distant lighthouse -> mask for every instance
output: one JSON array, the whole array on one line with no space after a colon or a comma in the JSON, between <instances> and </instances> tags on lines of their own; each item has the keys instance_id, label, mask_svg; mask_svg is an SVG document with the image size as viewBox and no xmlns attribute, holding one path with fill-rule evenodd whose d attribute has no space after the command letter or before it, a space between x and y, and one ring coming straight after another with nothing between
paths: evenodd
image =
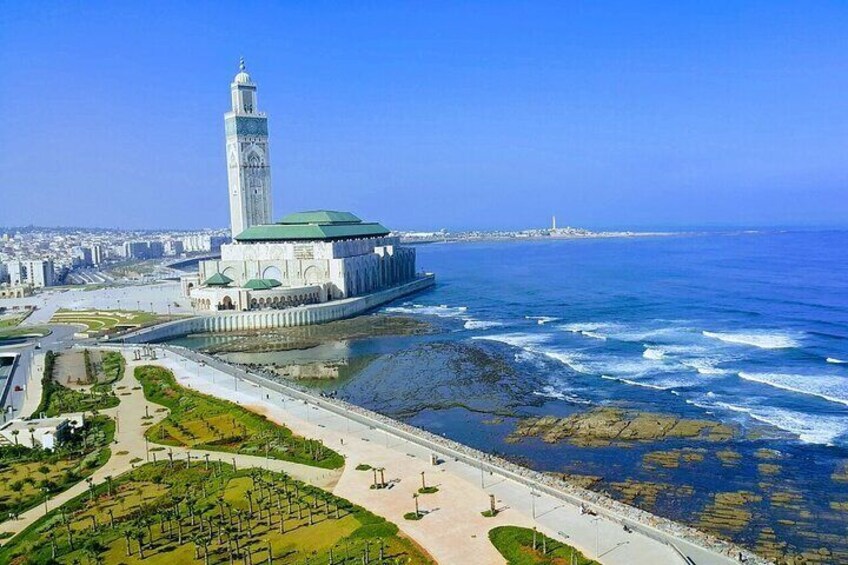
<instances>
[{"instance_id":1,"label":"distant lighthouse","mask_svg":"<svg viewBox=\"0 0 848 565\"><path fill-rule=\"evenodd\" d=\"M552 231L556 231L557 229L556 221L556 217L554 214L552 217Z\"/></svg>"}]
</instances>

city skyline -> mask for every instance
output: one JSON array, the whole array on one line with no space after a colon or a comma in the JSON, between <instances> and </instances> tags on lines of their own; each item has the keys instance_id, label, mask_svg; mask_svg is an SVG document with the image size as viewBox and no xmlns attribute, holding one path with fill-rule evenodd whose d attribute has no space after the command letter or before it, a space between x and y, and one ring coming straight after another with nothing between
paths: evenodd
<instances>
[{"instance_id":1,"label":"city skyline","mask_svg":"<svg viewBox=\"0 0 848 565\"><path fill-rule=\"evenodd\" d=\"M622 228L730 226L846 226L848 167L844 162L848 105L840 95L848 81L839 46L848 10L835 4L793 6L753 3L743 6L581 6L488 4L484 11L470 4L429 9L395 5L327 11L321 7L247 5L243 19L214 4L200 15L189 8L111 8L105 4L73 8L46 4L10 6L0 28L5 44L0 92L15 103L0 143L17 149L0 156L1 224L189 230L227 225L226 168L221 115L229 106L227 85L242 55L262 90L261 108L268 113L275 164L275 218L302 209L353 209L402 230L517 229L543 226L556 214L562 225Z\"/></svg>"}]
</instances>

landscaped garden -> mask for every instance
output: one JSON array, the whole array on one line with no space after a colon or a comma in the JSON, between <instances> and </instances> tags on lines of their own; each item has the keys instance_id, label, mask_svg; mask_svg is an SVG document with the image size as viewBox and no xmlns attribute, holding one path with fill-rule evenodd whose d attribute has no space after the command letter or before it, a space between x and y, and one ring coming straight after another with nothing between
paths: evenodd
<instances>
[{"instance_id":1,"label":"landscaped garden","mask_svg":"<svg viewBox=\"0 0 848 565\"><path fill-rule=\"evenodd\" d=\"M0 550L0 562L21 565L56 563L165 564L200 562L208 565L225 563L330 564L416 565L433 563L412 542L399 536L397 526L329 493L294 480L283 474L252 470L235 471L230 465L197 461L192 463L162 461L145 465L115 479L96 486L33 524Z\"/></svg>"},{"instance_id":2,"label":"landscaped garden","mask_svg":"<svg viewBox=\"0 0 848 565\"><path fill-rule=\"evenodd\" d=\"M85 326L85 332L96 334L102 334L150 325L160 321L164 318L150 312L117 310L76 310L60 309L53 316L49 322L56 324L68 324Z\"/></svg>"},{"instance_id":3,"label":"landscaped garden","mask_svg":"<svg viewBox=\"0 0 848 565\"><path fill-rule=\"evenodd\" d=\"M489 538L495 547L507 561L508 565L600 565L598 562L587 558L575 548L546 536L532 529L513 526L500 526L489 531Z\"/></svg>"},{"instance_id":4,"label":"landscaped garden","mask_svg":"<svg viewBox=\"0 0 848 565\"><path fill-rule=\"evenodd\" d=\"M97 416L90 419L65 442L61 443L54 452L17 445L0 446L0 521L5 520L10 513L18 514L43 502L47 494L53 495L67 489L92 473L108 461L111 454L109 447L114 437L115 427L112 420L104 416ZM19 437L15 436L16 444Z\"/></svg>"},{"instance_id":5,"label":"landscaped garden","mask_svg":"<svg viewBox=\"0 0 848 565\"><path fill-rule=\"evenodd\" d=\"M42 414L47 417L57 416L64 413L85 412L105 409L114 407L119 404L119 400L112 390L112 384L114 380L101 386L97 384L88 391L73 390L56 382L53 376L56 360L58 355L48 350L45 355L45 362L44 375L42 381L42 399L33 416L40 417ZM123 359L119 362L115 359L109 359L109 378L119 379L123 374Z\"/></svg>"},{"instance_id":6,"label":"landscaped garden","mask_svg":"<svg viewBox=\"0 0 848 565\"><path fill-rule=\"evenodd\" d=\"M135 368L135 376L142 385L146 399L169 408L171 414L148 430L145 435L153 442L163 444L263 456L331 469L339 468L344 465L344 458L318 441L294 435L289 429L271 422L263 416L249 411L234 403L196 392L179 385L169 370L154 365Z\"/></svg>"}]
</instances>

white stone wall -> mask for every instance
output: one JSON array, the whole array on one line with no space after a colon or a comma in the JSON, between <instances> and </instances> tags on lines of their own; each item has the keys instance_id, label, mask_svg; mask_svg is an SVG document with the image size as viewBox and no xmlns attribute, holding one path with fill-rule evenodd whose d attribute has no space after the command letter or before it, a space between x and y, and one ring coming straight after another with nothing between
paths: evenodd
<instances>
[{"instance_id":1,"label":"white stone wall","mask_svg":"<svg viewBox=\"0 0 848 565\"><path fill-rule=\"evenodd\" d=\"M378 237L330 242L317 242L241 243L222 246L222 260L202 261L199 266L201 283L217 273L222 273L234 281L232 286L242 286L252 279L277 279L286 287L292 288L319 285L327 289L328 294L321 299L337 299L357 296L391 287L414 279L416 257L414 248L400 246L398 237Z\"/></svg>"},{"instance_id":2,"label":"white stone wall","mask_svg":"<svg viewBox=\"0 0 848 565\"><path fill-rule=\"evenodd\" d=\"M212 333L263 329L317 324L358 315L404 296L427 289L435 284L435 275L428 274L413 281L378 292L359 297L319 304L298 307L281 310L255 311L236 313L219 313L175 321L136 331L115 339L131 343L141 343L167 339L193 333Z\"/></svg>"}]
</instances>

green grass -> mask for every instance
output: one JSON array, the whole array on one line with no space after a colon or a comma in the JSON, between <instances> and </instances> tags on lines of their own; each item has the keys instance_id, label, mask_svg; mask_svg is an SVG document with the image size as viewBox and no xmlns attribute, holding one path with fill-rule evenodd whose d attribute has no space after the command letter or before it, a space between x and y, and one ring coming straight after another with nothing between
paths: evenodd
<instances>
[{"instance_id":1,"label":"green grass","mask_svg":"<svg viewBox=\"0 0 848 565\"><path fill-rule=\"evenodd\" d=\"M100 484L34 523L0 549L0 562L19 565L88 563L166 565L204 561L204 554L208 549L210 564L228 563L231 555L239 563L245 562L249 550L253 564L266 563L269 544L274 563L329 563L330 550L336 565L362 563L364 552L369 552L371 563L423 565L433 562L408 540L399 536L397 526L345 500L277 473L242 470L237 472L227 464L195 462L191 464L161 462L144 465L105 484ZM55 548L56 560L50 556ZM382 547L383 559L378 561Z\"/></svg>"},{"instance_id":2,"label":"green grass","mask_svg":"<svg viewBox=\"0 0 848 565\"><path fill-rule=\"evenodd\" d=\"M0 319L0 329L5 329L18 326L23 319L23 316L14 316L11 317Z\"/></svg>"},{"instance_id":3,"label":"green grass","mask_svg":"<svg viewBox=\"0 0 848 565\"><path fill-rule=\"evenodd\" d=\"M370 465L362 463L359 463L355 468L355 470L360 471L367 471L373 469Z\"/></svg>"},{"instance_id":4,"label":"green grass","mask_svg":"<svg viewBox=\"0 0 848 565\"><path fill-rule=\"evenodd\" d=\"M140 311L112 310L76 310L60 309L53 316L49 322L56 324L77 324L85 326L85 331L93 333L107 333L117 328L138 327L154 324L160 320L160 316L150 312Z\"/></svg>"},{"instance_id":5,"label":"green grass","mask_svg":"<svg viewBox=\"0 0 848 565\"><path fill-rule=\"evenodd\" d=\"M43 502L46 489L53 495L66 490L105 464L111 455L109 445L114 438L115 424L109 417L99 416L88 420L80 436L60 445L55 452L16 446L0 446L0 516L5 518L9 512L21 513Z\"/></svg>"},{"instance_id":6,"label":"green grass","mask_svg":"<svg viewBox=\"0 0 848 565\"><path fill-rule=\"evenodd\" d=\"M597 562L587 558L577 550L570 546L555 540L540 533L536 533L536 550L533 549L533 529L513 526L500 526L489 531L489 538L495 547L507 561L508 565L571 565L573 557L573 565L601 565ZM543 554L543 543L547 553Z\"/></svg>"},{"instance_id":7,"label":"green grass","mask_svg":"<svg viewBox=\"0 0 848 565\"><path fill-rule=\"evenodd\" d=\"M343 456L323 446L320 442L296 436L289 430L235 404L190 390L177 384L172 373L166 369L155 366L144 366L135 368L135 377L141 382L146 399L171 409L169 416L148 430L145 435L153 442L170 445L264 456L330 469L341 468L344 464Z\"/></svg>"},{"instance_id":8,"label":"green grass","mask_svg":"<svg viewBox=\"0 0 848 565\"><path fill-rule=\"evenodd\" d=\"M481 512L481 516L488 518L495 517L500 513L496 510L492 511L492 509Z\"/></svg>"},{"instance_id":9,"label":"green grass","mask_svg":"<svg viewBox=\"0 0 848 565\"><path fill-rule=\"evenodd\" d=\"M0 341L7 339L12 339L30 336L43 337L48 335L52 332L48 327L40 326L8 326L5 328L0 328Z\"/></svg>"},{"instance_id":10,"label":"green grass","mask_svg":"<svg viewBox=\"0 0 848 565\"><path fill-rule=\"evenodd\" d=\"M432 486L426 486L428 487L423 487L418 489L418 493L421 494L433 494L439 491L438 487Z\"/></svg>"},{"instance_id":11,"label":"green grass","mask_svg":"<svg viewBox=\"0 0 848 565\"><path fill-rule=\"evenodd\" d=\"M53 373L57 356L51 351L47 351L45 355L45 368L42 380L42 399L33 416L39 416L43 414L48 417L56 416L65 413L101 410L114 407L119 404L119 399L111 391L111 383L108 390L95 390L94 386L90 392L85 392L69 389L56 382L53 378Z\"/></svg>"},{"instance_id":12,"label":"green grass","mask_svg":"<svg viewBox=\"0 0 848 565\"><path fill-rule=\"evenodd\" d=\"M93 392L111 392L114 384L123 379L125 371L125 361L123 355L119 352L107 351L101 353L101 362L99 366L96 370L97 374L97 384L92 387Z\"/></svg>"}]
</instances>

